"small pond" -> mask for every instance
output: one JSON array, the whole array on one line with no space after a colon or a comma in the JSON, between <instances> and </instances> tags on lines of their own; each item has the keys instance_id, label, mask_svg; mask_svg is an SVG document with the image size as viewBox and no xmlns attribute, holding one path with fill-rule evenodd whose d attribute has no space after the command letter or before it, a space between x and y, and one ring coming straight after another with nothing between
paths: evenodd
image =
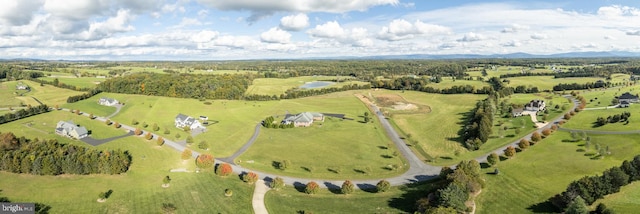
<instances>
[{"instance_id":1,"label":"small pond","mask_svg":"<svg viewBox=\"0 0 640 214\"><path fill-rule=\"evenodd\" d=\"M315 81L311 82L308 82L298 88L307 89L311 89L324 87L335 84L335 82L323 81Z\"/></svg>"}]
</instances>

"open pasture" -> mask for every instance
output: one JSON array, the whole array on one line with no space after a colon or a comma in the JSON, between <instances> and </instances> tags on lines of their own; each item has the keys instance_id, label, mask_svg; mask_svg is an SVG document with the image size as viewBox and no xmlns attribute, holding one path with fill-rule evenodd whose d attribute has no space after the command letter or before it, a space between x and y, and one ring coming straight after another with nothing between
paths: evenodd
<instances>
[{"instance_id":1,"label":"open pasture","mask_svg":"<svg viewBox=\"0 0 640 214\"><path fill-rule=\"evenodd\" d=\"M342 82L338 82L325 87L341 87L345 85L359 84L357 85L367 84L364 82L347 80L351 78L349 77L339 77L317 76L302 76L304 77L280 78L260 78L253 80L253 84L248 87L246 94L274 95L278 96L283 93L289 89L298 87L303 85L306 83L316 81L325 81L346 80Z\"/></svg>"},{"instance_id":2,"label":"open pasture","mask_svg":"<svg viewBox=\"0 0 640 214\"><path fill-rule=\"evenodd\" d=\"M640 130L640 104L633 104L627 108L612 108L596 110L591 110L583 111L577 114L570 119L567 123L562 126L565 128L571 129L586 130L611 131L629 131ZM628 125L626 122L608 123L602 126L596 126L595 123L598 117L602 117L606 119L609 115L610 116L623 113L624 112L630 112L631 114Z\"/></svg>"},{"instance_id":3,"label":"open pasture","mask_svg":"<svg viewBox=\"0 0 640 214\"><path fill-rule=\"evenodd\" d=\"M527 76L525 77L519 77L505 78L510 81L508 86L514 87L522 85L527 86L534 87L538 87L539 91L546 90L552 90L553 86L557 85L561 83L569 84L574 83L582 84L586 83L595 82L599 80L604 80L604 78L592 77L587 77L565 78L555 78L552 76Z\"/></svg>"},{"instance_id":4,"label":"open pasture","mask_svg":"<svg viewBox=\"0 0 640 214\"><path fill-rule=\"evenodd\" d=\"M100 83L106 80L106 78L86 77L69 77L67 78L57 78L58 80L60 83L64 83L64 84L76 86L78 88L94 88ZM52 77L42 77L44 78L39 78L48 81L54 81L56 78Z\"/></svg>"}]
</instances>

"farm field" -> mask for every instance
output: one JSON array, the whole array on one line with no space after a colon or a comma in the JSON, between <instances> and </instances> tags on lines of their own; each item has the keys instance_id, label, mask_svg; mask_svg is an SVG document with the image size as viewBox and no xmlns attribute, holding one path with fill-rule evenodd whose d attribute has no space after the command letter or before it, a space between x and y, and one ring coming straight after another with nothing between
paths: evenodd
<instances>
[{"instance_id":1,"label":"farm field","mask_svg":"<svg viewBox=\"0 0 640 214\"><path fill-rule=\"evenodd\" d=\"M104 81L106 80L105 78L85 77L81 77L77 78L57 78L59 81L60 82L68 85L72 85L77 87L78 88L95 88L99 83ZM42 79L48 81L54 81L56 78L50 77L43 77L39 79Z\"/></svg>"},{"instance_id":2,"label":"farm field","mask_svg":"<svg viewBox=\"0 0 640 214\"><path fill-rule=\"evenodd\" d=\"M31 91L19 97L13 94L12 90L15 91L15 86L16 82L3 82L0 86L1 87L6 84L8 92L7 90L5 93L5 89L0 89L0 97L4 99L7 98L11 103L19 105L21 102L25 105L30 105L34 106L41 105L32 98L34 97L43 103L48 105L52 107L56 105L60 105L64 104L69 96L73 96L78 95L84 93L81 92L65 89L58 88L50 85L44 85L42 86L38 83L26 80L21 80L24 84L28 85L31 89ZM14 99L18 100L18 102L10 98L13 96Z\"/></svg>"},{"instance_id":3,"label":"farm field","mask_svg":"<svg viewBox=\"0 0 640 214\"><path fill-rule=\"evenodd\" d=\"M585 176L599 174L604 170L621 164L625 160L632 158L640 152L637 139L640 135L590 135L592 146L585 152L584 142L572 142L569 133L560 131L553 134L548 138L522 152L517 153L512 159L500 162L496 166L500 171L499 175L486 174L486 186L476 201L478 206L478 213L531 212L557 212L551 203L545 203L547 199L565 190L570 182ZM611 154L601 159L595 159L585 154L594 153L595 143L603 147L609 147ZM494 167L483 169L486 173L494 172Z\"/></svg>"},{"instance_id":4,"label":"farm field","mask_svg":"<svg viewBox=\"0 0 640 214\"><path fill-rule=\"evenodd\" d=\"M2 100L2 102L0 102L0 108L16 107L20 106L23 102L19 99L15 98L19 95L16 94L18 90L16 90L17 81L9 81L7 82L0 82L0 100ZM19 90L20 94L24 92L24 90ZM24 94L27 95L29 94Z\"/></svg>"},{"instance_id":5,"label":"farm field","mask_svg":"<svg viewBox=\"0 0 640 214\"><path fill-rule=\"evenodd\" d=\"M572 117L562 128L585 130L612 131L627 131L640 130L640 104L633 104L627 108L614 108L598 110L592 110L584 111L580 112ZM616 114L620 114L624 112L630 112L631 116L628 125L624 122L611 123L598 127L595 124L598 117L602 117L606 119L608 116L612 116Z\"/></svg>"},{"instance_id":6,"label":"farm field","mask_svg":"<svg viewBox=\"0 0 640 214\"><path fill-rule=\"evenodd\" d=\"M283 93L289 89L301 86L308 82L319 81L331 81L336 80L336 77L318 76L302 76L304 77L281 78L262 78L254 79L252 84L248 88L246 94L274 95L278 96ZM325 87L341 87L345 85L358 84L366 84L365 82L355 81L346 81L333 84ZM347 79L350 77L338 77L341 79Z\"/></svg>"},{"instance_id":7,"label":"farm field","mask_svg":"<svg viewBox=\"0 0 640 214\"><path fill-rule=\"evenodd\" d=\"M179 153L170 148L156 146L155 142L144 141L141 137L126 137L96 147L92 147L80 141L58 137L54 134L46 134L36 130L21 128L25 120L20 120L11 123L0 125L0 130L13 132L19 136L23 135L29 138L49 139L54 138L62 142L80 145L101 150L114 149L128 150L133 157L132 165L127 173L120 175L78 175L38 176L0 172L0 183L1 195L15 201L26 201L43 203L51 207L51 213L146 213L150 212L157 213L162 212L162 203L171 203L176 206L178 212L199 213L208 213L212 210L227 213L251 213L251 199L253 187L242 182L234 176L223 178L214 175L210 172L193 173L195 165L192 161L182 161ZM42 121L57 117L56 114L72 114L63 112L53 112L28 118L27 120ZM97 203L98 193L112 189L113 193L105 203ZM162 180L167 174L172 178L171 186L167 188L161 188ZM91 126L104 126L100 121L88 121L82 125ZM233 197L225 197L223 191L228 188L234 191ZM168 172L172 169L184 169L190 172ZM105 129L116 129L105 126Z\"/></svg>"},{"instance_id":8,"label":"farm field","mask_svg":"<svg viewBox=\"0 0 640 214\"><path fill-rule=\"evenodd\" d=\"M430 183L416 185L393 187L388 191L383 193L372 193L359 190L355 190L353 194L347 195L340 194L335 190L322 189L317 193L313 195L308 195L291 186L287 186L280 190L268 192L265 197L265 203L267 208L270 213L295 213L301 211L312 213L334 213L338 214L345 213L411 213L416 210L415 203L418 199L423 198L427 192L436 186Z\"/></svg>"},{"instance_id":9,"label":"farm field","mask_svg":"<svg viewBox=\"0 0 640 214\"><path fill-rule=\"evenodd\" d=\"M193 142L207 141L210 146L210 152L217 157L226 157L231 155L243 145L252 136L255 126L268 116L283 115L288 112L293 113L308 111L345 114L350 118L356 118L368 109L353 95L354 91L349 91L299 99L261 102L229 100L200 101L193 99L172 98L149 96L102 93L89 99L74 103L65 105L65 107L90 113L93 104L97 105L98 97L109 97L114 98L125 104L120 113L110 120L132 125L132 119L139 121L139 128L144 123L149 124L148 130L155 122L160 128L159 134L168 139L179 140L184 140L188 134L181 129L176 128L174 124L175 118L178 113L189 115L196 118L201 115L209 117L210 123L205 133L195 136ZM170 134L163 134L165 129L169 130ZM98 116L106 116L95 113ZM181 135L176 138L176 134Z\"/></svg>"},{"instance_id":10,"label":"farm field","mask_svg":"<svg viewBox=\"0 0 640 214\"><path fill-rule=\"evenodd\" d=\"M286 175L296 177L306 177L330 179L358 179L391 177L402 173L408 169L394 144L390 141L379 123L362 123L362 118L356 116L355 120L346 120L330 117L326 117L324 122L317 121L310 127L304 127L289 129L271 129L263 128L257 141L242 155L235 160L244 167L270 173ZM273 163L285 161L290 161L290 165L284 170L276 169ZM276 119L276 121L282 120L282 116ZM396 165L397 169L391 168Z\"/></svg>"}]
</instances>

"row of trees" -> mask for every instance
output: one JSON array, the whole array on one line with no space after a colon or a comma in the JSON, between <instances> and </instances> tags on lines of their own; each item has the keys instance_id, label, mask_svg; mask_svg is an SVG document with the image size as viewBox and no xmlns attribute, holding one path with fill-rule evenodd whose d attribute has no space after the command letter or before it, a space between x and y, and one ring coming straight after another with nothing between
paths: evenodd
<instances>
[{"instance_id":1,"label":"row of trees","mask_svg":"<svg viewBox=\"0 0 640 214\"><path fill-rule=\"evenodd\" d=\"M90 98L102 92L98 89L92 89L85 93L80 95L72 96L68 97L67 102L68 103L73 103Z\"/></svg>"},{"instance_id":2,"label":"row of trees","mask_svg":"<svg viewBox=\"0 0 640 214\"><path fill-rule=\"evenodd\" d=\"M251 83L255 76L254 74L243 74L205 75L183 74L134 73L130 75L106 80L97 87L104 92L150 95L159 96L204 99L239 99L243 97L247 88Z\"/></svg>"},{"instance_id":3,"label":"row of trees","mask_svg":"<svg viewBox=\"0 0 640 214\"><path fill-rule=\"evenodd\" d=\"M7 66L0 66L0 79L18 80L23 79L32 79L42 77L45 75L41 72L37 71L24 71L23 69L9 65Z\"/></svg>"},{"instance_id":4,"label":"row of trees","mask_svg":"<svg viewBox=\"0 0 640 214\"><path fill-rule=\"evenodd\" d=\"M0 170L15 173L24 173L40 175L81 174L118 174L126 172L129 168L131 163L132 157L127 151L117 150L109 150L101 151L73 145L60 143L55 140L40 140L36 139L32 140L22 137L18 138L10 132L0 134Z\"/></svg>"},{"instance_id":5,"label":"row of trees","mask_svg":"<svg viewBox=\"0 0 640 214\"><path fill-rule=\"evenodd\" d=\"M598 126L603 126L609 123L626 122L628 122L628 117L629 119L631 115L630 112L624 112L620 114L616 114L612 116L611 115L606 118L606 119L602 117L598 117L595 123L597 127Z\"/></svg>"},{"instance_id":6,"label":"row of trees","mask_svg":"<svg viewBox=\"0 0 640 214\"><path fill-rule=\"evenodd\" d=\"M640 155L634 157L632 161L626 160L618 167L613 167L604 171L600 176L586 176L569 184L566 190L550 199L553 204L559 208L564 209L578 197L579 197L585 201L587 205L591 205L598 199L602 198L606 195L619 192L620 188L632 182L640 180Z\"/></svg>"},{"instance_id":7,"label":"row of trees","mask_svg":"<svg viewBox=\"0 0 640 214\"><path fill-rule=\"evenodd\" d=\"M51 85L55 87L73 90L78 91L88 91L92 90L92 88L82 87L80 87L59 82L58 78L56 78L52 81L48 81L43 79L37 79L33 78L29 80L40 83L41 85L44 84Z\"/></svg>"},{"instance_id":8,"label":"row of trees","mask_svg":"<svg viewBox=\"0 0 640 214\"><path fill-rule=\"evenodd\" d=\"M467 149L472 150L478 150L482 144L486 143L492 133L493 121L494 115L496 111L495 100L497 100L496 96L489 96L489 97L476 103L476 106L473 111L468 125L465 128L463 137L464 141L464 145Z\"/></svg>"},{"instance_id":9,"label":"row of trees","mask_svg":"<svg viewBox=\"0 0 640 214\"><path fill-rule=\"evenodd\" d=\"M0 124L8 123L9 122L28 117L51 111L50 110L50 108L46 105L41 105L33 107L29 107L26 109L21 109L16 111L12 113L5 113L4 115L0 115Z\"/></svg>"},{"instance_id":10,"label":"row of trees","mask_svg":"<svg viewBox=\"0 0 640 214\"><path fill-rule=\"evenodd\" d=\"M561 83L557 85L553 86L553 90L556 91L575 90L579 90L590 89L608 87L609 84L610 86L610 82L591 82L589 83L580 84L578 83Z\"/></svg>"}]
</instances>

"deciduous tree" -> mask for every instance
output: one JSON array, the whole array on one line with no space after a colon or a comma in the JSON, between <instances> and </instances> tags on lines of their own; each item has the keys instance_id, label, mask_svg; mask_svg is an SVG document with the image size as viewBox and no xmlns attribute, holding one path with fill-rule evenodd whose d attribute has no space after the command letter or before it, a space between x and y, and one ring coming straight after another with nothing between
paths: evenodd
<instances>
[{"instance_id":1,"label":"deciduous tree","mask_svg":"<svg viewBox=\"0 0 640 214\"><path fill-rule=\"evenodd\" d=\"M181 157L183 160L187 160L191 158L192 154L192 151L188 149L185 149L182 153Z\"/></svg>"},{"instance_id":2,"label":"deciduous tree","mask_svg":"<svg viewBox=\"0 0 640 214\"><path fill-rule=\"evenodd\" d=\"M528 147L529 149L530 143L529 141L525 139L521 139L518 144L518 147L523 150L527 149Z\"/></svg>"},{"instance_id":3,"label":"deciduous tree","mask_svg":"<svg viewBox=\"0 0 640 214\"><path fill-rule=\"evenodd\" d=\"M277 177L271 181L270 186L271 188L275 190L279 190L280 188L284 187L284 184L285 186L283 179L281 177Z\"/></svg>"},{"instance_id":4,"label":"deciduous tree","mask_svg":"<svg viewBox=\"0 0 640 214\"><path fill-rule=\"evenodd\" d=\"M257 174L253 172L249 172L245 174L244 174L242 178L243 181L247 183L252 184L256 182L259 178Z\"/></svg>"},{"instance_id":5,"label":"deciduous tree","mask_svg":"<svg viewBox=\"0 0 640 214\"><path fill-rule=\"evenodd\" d=\"M500 161L498 154L494 153L491 153L487 158L487 160L488 164L492 165L492 166L496 164Z\"/></svg>"},{"instance_id":6,"label":"deciduous tree","mask_svg":"<svg viewBox=\"0 0 640 214\"><path fill-rule=\"evenodd\" d=\"M379 181L376 185L376 188L377 192L385 192L389 190L391 185L390 184L389 182L385 180L383 180Z\"/></svg>"},{"instance_id":7,"label":"deciduous tree","mask_svg":"<svg viewBox=\"0 0 640 214\"><path fill-rule=\"evenodd\" d=\"M222 176L226 176L230 175L233 171L231 165L227 163L221 163L223 164L218 164L216 169L215 172L217 175Z\"/></svg>"},{"instance_id":8,"label":"deciduous tree","mask_svg":"<svg viewBox=\"0 0 640 214\"><path fill-rule=\"evenodd\" d=\"M136 128L134 132L135 135L141 135L142 134L142 130L138 128Z\"/></svg>"},{"instance_id":9,"label":"deciduous tree","mask_svg":"<svg viewBox=\"0 0 640 214\"><path fill-rule=\"evenodd\" d=\"M354 189L354 184L349 180L345 180L342 185L341 188L341 193L344 194L349 194L353 193Z\"/></svg>"},{"instance_id":10,"label":"deciduous tree","mask_svg":"<svg viewBox=\"0 0 640 214\"><path fill-rule=\"evenodd\" d=\"M508 146L504 151L504 155L510 158L514 156L516 153L516 151L514 147L510 146Z\"/></svg>"},{"instance_id":11,"label":"deciduous tree","mask_svg":"<svg viewBox=\"0 0 640 214\"><path fill-rule=\"evenodd\" d=\"M533 132L531 136L531 141L537 142L541 140L542 138L542 137L539 132L535 131L537 132Z\"/></svg>"},{"instance_id":12,"label":"deciduous tree","mask_svg":"<svg viewBox=\"0 0 640 214\"><path fill-rule=\"evenodd\" d=\"M165 141L164 141L163 137L158 137L156 142L157 142L158 145L161 146L163 145Z\"/></svg>"},{"instance_id":13,"label":"deciduous tree","mask_svg":"<svg viewBox=\"0 0 640 214\"><path fill-rule=\"evenodd\" d=\"M215 163L215 160L213 156L209 154L202 154L198 156L196 160L196 165L202 169L210 169L212 168L214 163Z\"/></svg>"},{"instance_id":14,"label":"deciduous tree","mask_svg":"<svg viewBox=\"0 0 640 214\"><path fill-rule=\"evenodd\" d=\"M319 189L319 185L315 182L313 181L311 181L307 183L304 190L306 194L313 194L317 193Z\"/></svg>"}]
</instances>

